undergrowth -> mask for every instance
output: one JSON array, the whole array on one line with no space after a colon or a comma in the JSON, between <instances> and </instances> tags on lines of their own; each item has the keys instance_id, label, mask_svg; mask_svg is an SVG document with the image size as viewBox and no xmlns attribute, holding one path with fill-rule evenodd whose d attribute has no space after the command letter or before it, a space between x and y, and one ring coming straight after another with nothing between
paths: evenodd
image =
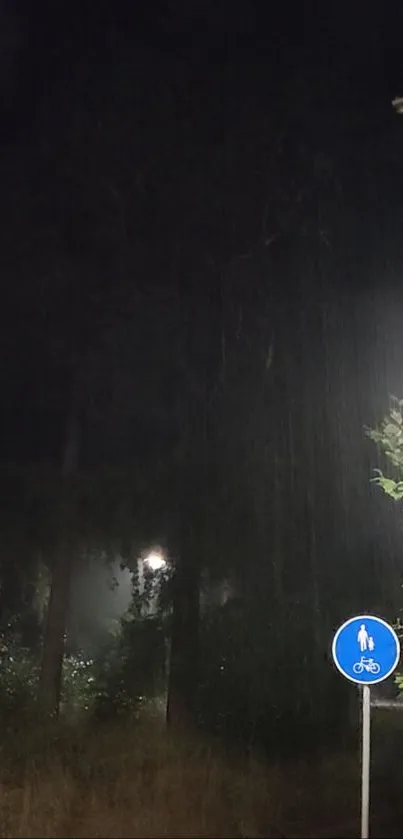
<instances>
[{"instance_id":1,"label":"undergrowth","mask_svg":"<svg viewBox=\"0 0 403 839\"><path fill-rule=\"evenodd\" d=\"M329 824L331 810L338 818L338 807L342 805L344 818L356 816L356 784L353 779L359 769L351 758L339 757L312 765L304 762L270 765L253 756L230 755L217 745L195 736L183 738L155 724L134 725L117 723L96 728L32 722L22 723L2 741L0 768L0 837L123 837L245 837L308 836L309 825Z\"/></svg>"}]
</instances>

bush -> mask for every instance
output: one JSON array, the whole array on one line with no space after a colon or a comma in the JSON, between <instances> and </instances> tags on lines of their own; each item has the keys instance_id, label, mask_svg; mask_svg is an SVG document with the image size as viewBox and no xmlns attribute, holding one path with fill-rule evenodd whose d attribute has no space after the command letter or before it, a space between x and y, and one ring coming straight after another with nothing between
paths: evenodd
<instances>
[{"instance_id":1,"label":"bush","mask_svg":"<svg viewBox=\"0 0 403 839\"><path fill-rule=\"evenodd\" d=\"M27 648L22 646L17 639L7 639L3 636L0 641L1 666L0 675L0 707L3 721L16 714L27 712L32 708L36 697L40 670L40 661L38 656L33 653Z\"/></svg>"}]
</instances>

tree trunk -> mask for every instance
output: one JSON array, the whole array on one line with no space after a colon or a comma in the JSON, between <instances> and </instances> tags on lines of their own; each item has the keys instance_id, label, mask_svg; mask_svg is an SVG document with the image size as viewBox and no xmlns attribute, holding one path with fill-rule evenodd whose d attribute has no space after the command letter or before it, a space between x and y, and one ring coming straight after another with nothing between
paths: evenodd
<instances>
[{"instance_id":1,"label":"tree trunk","mask_svg":"<svg viewBox=\"0 0 403 839\"><path fill-rule=\"evenodd\" d=\"M58 715L61 697L63 659L64 657L65 639L69 602L72 561L71 553L65 548L60 548L56 555L53 570L49 602L46 619L44 638L41 674L39 696L41 704L48 712Z\"/></svg>"},{"instance_id":2,"label":"tree trunk","mask_svg":"<svg viewBox=\"0 0 403 839\"><path fill-rule=\"evenodd\" d=\"M62 688L62 673L65 648L66 629L68 616L73 559L73 545L70 539L66 539L66 534L61 534L60 544L58 550L56 550L52 572L51 587L45 626L41 672L39 690L39 700L43 708L47 711L57 716L59 712ZM66 478L76 471L78 462L79 430L75 400L68 423L62 466L62 475ZM66 515L64 515L62 527L65 526ZM62 513L67 514L65 508Z\"/></svg>"},{"instance_id":3,"label":"tree trunk","mask_svg":"<svg viewBox=\"0 0 403 839\"><path fill-rule=\"evenodd\" d=\"M177 568L174 580L172 629L171 638L171 649L168 684L167 721L168 725L182 728L195 725L196 717L199 633L200 599L200 568L194 556L188 555L184 561L183 558Z\"/></svg>"},{"instance_id":4,"label":"tree trunk","mask_svg":"<svg viewBox=\"0 0 403 839\"><path fill-rule=\"evenodd\" d=\"M170 662L168 679L167 722L168 726L184 728L195 726L197 714L197 696L199 668L200 583L202 565L205 560L206 529L208 504L208 456L207 413L208 399L206 366L200 368L195 362L195 350L198 346L196 324L201 324L199 306L193 297L189 305L184 362L187 385L186 394L182 408L183 424L180 430L180 437L183 442L183 458L178 476L178 507L180 515L178 538L179 546L179 557L173 583L173 603ZM197 383L194 389L195 376Z\"/></svg>"}]
</instances>

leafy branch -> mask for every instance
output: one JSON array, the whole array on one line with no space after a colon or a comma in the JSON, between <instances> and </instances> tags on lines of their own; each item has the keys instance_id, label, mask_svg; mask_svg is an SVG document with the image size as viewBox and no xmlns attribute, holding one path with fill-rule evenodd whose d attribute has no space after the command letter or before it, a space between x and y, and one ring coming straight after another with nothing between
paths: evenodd
<instances>
[{"instance_id":1,"label":"leafy branch","mask_svg":"<svg viewBox=\"0 0 403 839\"><path fill-rule=\"evenodd\" d=\"M403 500L403 401L391 396L391 409L376 429L366 428L365 433L379 448L385 457L392 465L396 471L396 478L385 475L382 470L378 468L373 471L377 474L370 480L381 487L384 493L396 501Z\"/></svg>"}]
</instances>

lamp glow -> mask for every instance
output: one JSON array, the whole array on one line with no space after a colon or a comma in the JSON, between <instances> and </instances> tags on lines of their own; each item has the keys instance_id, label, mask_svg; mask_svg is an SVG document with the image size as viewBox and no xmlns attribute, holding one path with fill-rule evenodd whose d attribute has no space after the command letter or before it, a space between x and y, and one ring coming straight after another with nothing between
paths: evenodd
<instances>
[{"instance_id":1,"label":"lamp glow","mask_svg":"<svg viewBox=\"0 0 403 839\"><path fill-rule=\"evenodd\" d=\"M166 566L166 561L163 556L161 552L152 551L145 557L144 561L152 571L156 571L160 570Z\"/></svg>"}]
</instances>

